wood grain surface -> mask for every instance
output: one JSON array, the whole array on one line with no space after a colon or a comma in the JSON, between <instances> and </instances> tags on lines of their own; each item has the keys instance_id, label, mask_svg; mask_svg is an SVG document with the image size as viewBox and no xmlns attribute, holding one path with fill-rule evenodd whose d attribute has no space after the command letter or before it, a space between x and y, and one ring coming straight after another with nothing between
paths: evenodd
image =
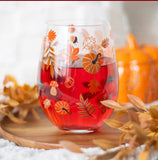
<instances>
[{"instance_id":1,"label":"wood grain surface","mask_svg":"<svg viewBox=\"0 0 158 160\"><path fill-rule=\"evenodd\" d=\"M40 120L34 120L32 116L30 114L27 119L28 122L25 124L18 124L11 122L6 116L1 122L0 129L0 133L2 137L8 140L16 143L17 145L22 146L41 149L50 149L61 148L59 141L64 140L66 140L74 142L82 147L86 148L89 147L96 147L92 142L93 139L101 139L103 138L119 142L119 137L121 133L117 130L109 127L105 125L100 128L100 129L93 133L81 134L76 134L68 131L64 131L60 130L53 125L44 114L42 110L40 108L39 110Z\"/></svg>"}]
</instances>

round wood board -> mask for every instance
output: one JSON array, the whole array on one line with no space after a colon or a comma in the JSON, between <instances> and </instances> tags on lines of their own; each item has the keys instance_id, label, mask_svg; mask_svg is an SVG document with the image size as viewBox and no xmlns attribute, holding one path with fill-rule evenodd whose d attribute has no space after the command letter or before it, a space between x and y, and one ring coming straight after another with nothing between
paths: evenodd
<instances>
[{"instance_id":1,"label":"round wood board","mask_svg":"<svg viewBox=\"0 0 158 160\"><path fill-rule=\"evenodd\" d=\"M17 145L22 146L41 149L52 149L59 148L63 147L59 144L59 141L64 140L72 141L73 142L77 144L81 147L87 148L88 147L95 147L97 146L93 144L92 140L95 139L101 139L103 138L115 141L118 141L121 133L117 130L109 127L105 125L100 128L100 129L93 133L81 134L76 134L68 131L64 131L60 130L53 125L44 114L42 110L40 108L38 112L38 113L40 117L40 120L34 120L34 119L30 114L27 119L28 122L25 124L18 124L14 123L11 121L6 117L1 121L0 130L1 136L6 139L10 141L15 142Z\"/></svg>"}]
</instances>

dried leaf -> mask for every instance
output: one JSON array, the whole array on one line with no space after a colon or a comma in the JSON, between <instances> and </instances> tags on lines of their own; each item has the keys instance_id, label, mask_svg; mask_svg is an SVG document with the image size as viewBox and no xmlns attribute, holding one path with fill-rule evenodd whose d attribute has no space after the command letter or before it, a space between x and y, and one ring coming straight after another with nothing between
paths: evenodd
<instances>
[{"instance_id":1,"label":"dried leaf","mask_svg":"<svg viewBox=\"0 0 158 160\"><path fill-rule=\"evenodd\" d=\"M9 106L5 104L0 104L0 109L7 108Z\"/></svg>"},{"instance_id":2,"label":"dried leaf","mask_svg":"<svg viewBox=\"0 0 158 160\"><path fill-rule=\"evenodd\" d=\"M109 126L113 128L119 128L123 126L124 124L122 122L112 119L105 119L104 122Z\"/></svg>"},{"instance_id":3,"label":"dried leaf","mask_svg":"<svg viewBox=\"0 0 158 160\"><path fill-rule=\"evenodd\" d=\"M14 122L18 124L23 124L27 122L23 120L16 117L11 113L7 113L8 118Z\"/></svg>"},{"instance_id":4,"label":"dried leaf","mask_svg":"<svg viewBox=\"0 0 158 160\"><path fill-rule=\"evenodd\" d=\"M37 86L36 85L32 87L26 84L25 84L22 86L19 85L15 78L9 75L7 75L4 81L5 86L3 88L3 95L5 98L0 103L0 112L3 116L7 116L10 120L16 123L25 123L27 122L23 120L27 115L30 110L38 105L39 105L38 98L37 90ZM20 118L14 116L12 112L14 108L16 108ZM13 83L13 85L6 85L11 82Z\"/></svg>"},{"instance_id":5,"label":"dried leaf","mask_svg":"<svg viewBox=\"0 0 158 160\"><path fill-rule=\"evenodd\" d=\"M158 132L158 126L153 123L152 122L149 126L150 131L154 132Z\"/></svg>"},{"instance_id":6,"label":"dried leaf","mask_svg":"<svg viewBox=\"0 0 158 160\"><path fill-rule=\"evenodd\" d=\"M157 140L154 145L154 149L158 151L158 140Z\"/></svg>"},{"instance_id":7,"label":"dried leaf","mask_svg":"<svg viewBox=\"0 0 158 160\"><path fill-rule=\"evenodd\" d=\"M137 135L135 135L130 139L129 144L129 148L131 149L133 149L138 146L135 144L137 143L136 141L137 139Z\"/></svg>"},{"instance_id":8,"label":"dried leaf","mask_svg":"<svg viewBox=\"0 0 158 160\"><path fill-rule=\"evenodd\" d=\"M24 120L26 117L29 111L28 109L21 109L19 112L19 118Z\"/></svg>"},{"instance_id":9,"label":"dried leaf","mask_svg":"<svg viewBox=\"0 0 158 160\"><path fill-rule=\"evenodd\" d=\"M127 147L122 148L119 152L118 152L114 158L114 159L118 160L122 160L124 156L125 158L127 156L133 151L131 150Z\"/></svg>"},{"instance_id":10,"label":"dried leaf","mask_svg":"<svg viewBox=\"0 0 158 160\"><path fill-rule=\"evenodd\" d=\"M97 160L109 160L113 158L114 158L114 156L121 150L119 149L112 152L109 152L102 155L97 156L96 159Z\"/></svg>"},{"instance_id":11,"label":"dried leaf","mask_svg":"<svg viewBox=\"0 0 158 160\"><path fill-rule=\"evenodd\" d=\"M6 75L3 81L3 85L5 85L9 82L14 82L12 83L16 86L18 84L16 79L12 76L10 75Z\"/></svg>"},{"instance_id":12,"label":"dried leaf","mask_svg":"<svg viewBox=\"0 0 158 160\"><path fill-rule=\"evenodd\" d=\"M108 140L104 139L95 139L94 138L93 143L105 150L116 147L117 145L117 144Z\"/></svg>"},{"instance_id":13,"label":"dried leaf","mask_svg":"<svg viewBox=\"0 0 158 160\"><path fill-rule=\"evenodd\" d=\"M83 152L78 145L70 141L60 141L59 144L60 142L61 146L67 149L72 152L79 153L83 153Z\"/></svg>"},{"instance_id":14,"label":"dried leaf","mask_svg":"<svg viewBox=\"0 0 158 160\"><path fill-rule=\"evenodd\" d=\"M136 106L138 110L139 109L140 109L144 111L148 111L145 106L142 100L139 100L141 99L133 95L128 95L130 94L127 95L132 104Z\"/></svg>"},{"instance_id":15,"label":"dried leaf","mask_svg":"<svg viewBox=\"0 0 158 160\"><path fill-rule=\"evenodd\" d=\"M131 121L136 123L139 124L139 120L138 116L136 112L132 110L129 110L128 112L128 116Z\"/></svg>"},{"instance_id":16,"label":"dried leaf","mask_svg":"<svg viewBox=\"0 0 158 160\"><path fill-rule=\"evenodd\" d=\"M122 133L120 137L120 145L123 144L124 137L128 134L126 133Z\"/></svg>"},{"instance_id":17,"label":"dried leaf","mask_svg":"<svg viewBox=\"0 0 158 160\"><path fill-rule=\"evenodd\" d=\"M148 155L149 151L143 151L141 152L140 153L138 159L139 160L147 160Z\"/></svg>"},{"instance_id":18,"label":"dried leaf","mask_svg":"<svg viewBox=\"0 0 158 160\"><path fill-rule=\"evenodd\" d=\"M17 107L19 104L19 102L13 99L8 99L7 102L7 104L13 107Z\"/></svg>"},{"instance_id":19,"label":"dried leaf","mask_svg":"<svg viewBox=\"0 0 158 160\"><path fill-rule=\"evenodd\" d=\"M130 132L128 131L132 130L133 126L133 123L129 121L125 123L122 127L118 128L120 130L124 132Z\"/></svg>"},{"instance_id":20,"label":"dried leaf","mask_svg":"<svg viewBox=\"0 0 158 160\"><path fill-rule=\"evenodd\" d=\"M153 105L151 106L150 106L149 110L150 114L153 119L158 119L158 105Z\"/></svg>"},{"instance_id":21,"label":"dried leaf","mask_svg":"<svg viewBox=\"0 0 158 160\"><path fill-rule=\"evenodd\" d=\"M103 100L105 101L101 101L101 102L103 105L109 107L107 108L111 108L117 110L121 110L123 108L120 106L121 105L116 102L111 100Z\"/></svg>"},{"instance_id":22,"label":"dried leaf","mask_svg":"<svg viewBox=\"0 0 158 160\"><path fill-rule=\"evenodd\" d=\"M145 143L146 142L148 138L144 131L138 124L134 123L133 122L133 127L135 135L137 135L137 141L140 145Z\"/></svg>"},{"instance_id":23,"label":"dried leaf","mask_svg":"<svg viewBox=\"0 0 158 160\"><path fill-rule=\"evenodd\" d=\"M116 119L126 114L128 112L125 110L119 110L115 115L113 118Z\"/></svg>"},{"instance_id":24,"label":"dried leaf","mask_svg":"<svg viewBox=\"0 0 158 160\"><path fill-rule=\"evenodd\" d=\"M31 110L31 112L37 121L38 120L40 119L40 118L38 114L37 113L33 107Z\"/></svg>"}]
</instances>

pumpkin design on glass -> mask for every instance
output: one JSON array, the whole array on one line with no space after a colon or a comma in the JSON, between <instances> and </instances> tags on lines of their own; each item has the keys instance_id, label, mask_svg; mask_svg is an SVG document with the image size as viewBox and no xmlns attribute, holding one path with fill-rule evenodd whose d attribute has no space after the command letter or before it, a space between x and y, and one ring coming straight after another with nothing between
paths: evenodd
<instances>
[{"instance_id":1,"label":"pumpkin design on glass","mask_svg":"<svg viewBox=\"0 0 158 160\"><path fill-rule=\"evenodd\" d=\"M68 114L72 114L72 112L70 112L70 105L65 101L60 101L56 102L54 106L55 110L58 114L64 115Z\"/></svg>"},{"instance_id":2,"label":"pumpkin design on glass","mask_svg":"<svg viewBox=\"0 0 158 160\"><path fill-rule=\"evenodd\" d=\"M100 56L101 58L101 53L96 54L94 53L88 53L90 54L86 54L82 60L82 65L85 71L86 71L91 74L95 74L100 71L101 65Z\"/></svg>"},{"instance_id":3,"label":"pumpkin design on glass","mask_svg":"<svg viewBox=\"0 0 158 160\"><path fill-rule=\"evenodd\" d=\"M57 91L56 88L58 87L58 83L55 81L51 81L50 86L51 86L50 93L52 96L56 96L57 95Z\"/></svg>"}]
</instances>

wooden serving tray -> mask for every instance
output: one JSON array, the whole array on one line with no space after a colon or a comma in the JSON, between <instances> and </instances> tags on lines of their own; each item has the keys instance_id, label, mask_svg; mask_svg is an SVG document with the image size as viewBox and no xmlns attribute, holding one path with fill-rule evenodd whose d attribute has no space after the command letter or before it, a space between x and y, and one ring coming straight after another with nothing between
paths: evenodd
<instances>
[{"instance_id":1,"label":"wooden serving tray","mask_svg":"<svg viewBox=\"0 0 158 160\"><path fill-rule=\"evenodd\" d=\"M34 119L30 114L27 119L28 122L25 124L18 124L14 123L11 121L6 117L1 121L0 128L0 133L2 137L8 140L16 143L17 145L22 146L41 149L50 149L61 148L61 146L58 141L65 140L71 141L85 148L90 147L97 147L93 144L92 140L95 139L101 139L103 138L108 139L114 141L118 141L120 134L122 133L115 129L113 129L105 125L100 128L100 129L93 133L81 134L75 134L71 132L67 131L62 131L57 128L50 122L41 109L40 108L38 112L41 119L39 120L34 120Z\"/></svg>"}]
</instances>

